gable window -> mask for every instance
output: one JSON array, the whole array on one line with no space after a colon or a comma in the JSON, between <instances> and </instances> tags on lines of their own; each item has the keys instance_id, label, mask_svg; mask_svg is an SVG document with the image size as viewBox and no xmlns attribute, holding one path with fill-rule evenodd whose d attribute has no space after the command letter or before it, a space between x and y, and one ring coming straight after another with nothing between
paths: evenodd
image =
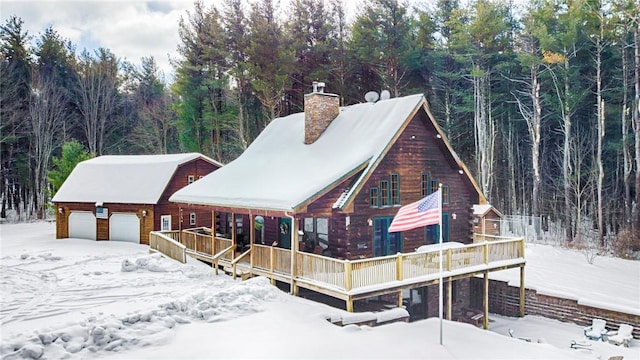
<instances>
[{"instance_id":1,"label":"gable window","mask_svg":"<svg viewBox=\"0 0 640 360\"><path fill-rule=\"evenodd\" d=\"M442 203L445 204L449 204L450 197L449 186L445 185L443 185L442 188Z\"/></svg>"},{"instance_id":2,"label":"gable window","mask_svg":"<svg viewBox=\"0 0 640 360\"><path fill-rule=\"evenodd\" d=\"M371 187L370 190L370 207L379 207L379 191L378 187Z\"/></svg>"},{"instance_id":3,"label":"gable window","mask_svg":"<svg viewBox=\"0 0 640 360\"><path fill-rule=\"evenodd\" d=\"M195 176L193 175L188 175L188 184L192 184L195 180Z\"/></svg>"},{"instance_id":4,"label":"gable window","mask_svg":"<svg viewBox=\"0 0 640 360\"><path fill-rule=\"evenodd\" d=\"M380 205L383 206L389 206L389 181L387 180L381 180L380 183Z\"/></svg>"},{"instance_id":5,"label":"gable window","mask_svg":"<svg viewBox=\"0 0 640 360\"><path fill-rule=\"evenodd\" d=\"M430 194L435 192L438 191L439 187L439 181L437 179L433 179L429 182L431 182L430 191L431 189Z\"/></svg>"},{"instance_id":6,"label":"gable window","mask_svg":"<svg viewBox=\"0 0 640 360\"><path fill-rule=\"evenodd\" d=\"M421 196L424 197L428 196L430 193L430 185L429 174L424 172L421 176Z\"/></svg>"},{"instance_id":7,"label":"gable window","mask_svg":"<svg viewBox=\"0 0 640 360\"><path fill-rule=\"evenodd\" d=\"M197 213L193 212L191 213L190 213L189 217L189 221L190 225L195 225L196 223L196 214Z\"/></svg>"},{"instance_id":8,"label":"gable window","mask_svg":"<svg viewBox=\"0 0 640 360\"><path fill-rule=\"evenodd\" d=\"M401 205L400 194L400 181L399 174L395 173L394 173L392 174L391 175L390 181L391 193L390 192L391 200L391 204L394 205Z\"/></svg>"}]
</instances>

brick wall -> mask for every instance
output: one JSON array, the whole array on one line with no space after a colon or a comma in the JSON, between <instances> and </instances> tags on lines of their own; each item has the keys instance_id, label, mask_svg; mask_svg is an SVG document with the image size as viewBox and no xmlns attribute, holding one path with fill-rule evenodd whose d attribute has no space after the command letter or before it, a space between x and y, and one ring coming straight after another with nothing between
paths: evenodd
<instances>
[{"instance_id":1,"label":"brick wall","mask_svg":"<svg viewBox=\"0 0 640 360\"><path fill-rule=\"evenodd\" d=\"M575 300L540 294L536 290L526 289L525 302L525 314L530 315L536 315L565 322L571 322L583 326L590 326L593 318L598 318L607 320L607 330L617 330L620 324L625 323L634 327L633 334L634 338L640 338L640 316L604 309L587 306L580 304ZM515 317L519 315L519 287L509 286L506 282L490 280L489 289L489 311L496 314ZM473 277L472 282L482 287L482 279Z\"/></svg>"}]
</instances>

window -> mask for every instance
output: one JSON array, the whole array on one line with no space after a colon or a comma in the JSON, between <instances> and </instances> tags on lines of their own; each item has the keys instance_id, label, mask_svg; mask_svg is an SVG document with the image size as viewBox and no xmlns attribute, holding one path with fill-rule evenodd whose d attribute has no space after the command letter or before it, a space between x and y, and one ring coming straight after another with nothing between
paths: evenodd
<instances>
[{"instance_id":1,"label":"window","mask_svg":"<svg viewBox=\"0 0 640 360\"><path fill-rule=\"evenodd\" d=\"M190 225L196 225L196 214L197 213L193 212L191 213L190 213L189 217Z\"/></svg>"},{"instance_id":2,"label":"window","mask_svg":"<svg viewBox=\"0 0 640 360\"><path fill-rule=\"evenodd\" d=\"M436 179L432 179L431 182L431 189L430 194L436 192L439 188L439 181Z\"/></svg>"},{"instance_id":3,"label":"window","mask_svg":"<svg viewBox=\"0 0 640 360\"><path fill-rule=\"evenodd\" d=\"M188 175L188 184L192 184L195 180L195 176L193 175Z\"/></svg>"},{"instance_id":4,"label":"window","mask_svg":"<svg viewBox=\"0 0 640 360\"><path fill-rule=\"evenodd\" d=\"M426 227L425 234L425 244L433 244L439 242L440 230L440 225L430 225ZM449 242L450 224L449 217L450 217L449 213L443 212L441 220L442 222L442 227L443 231L442 236L442 242Z\"/></svg>"},{"instance_id":5,"label":"window","mask_svg":"<svg viewBox=\"0 0 640 360\"><path fill-rule=\"evenodd\" d=\"M430 194L430 187L429 174L424 172L421 176L421 197L425 197Z\"/></svg>"},{"instance_id":6,"label":"window","mask_svg":"<svg viewBox=\"0 0 640 360\"><path fill-rule=\"evenodd\" d=\"M378 187L371 187L370 190L370 207L379 207L379 191Z\"/></svg>"},{"instance_id":7,"label":"window","mask_svg":"<svg viewBox=\"0 0 640 360\"><path fill-rule=\"evenodd\" d=\"M443 185L442 188L442 203L445 204L449 204L450 197L449 192L449 186Z\"/></svg>"},{"instance_id":8,"label":"window","mask_svg":"<svg viewBox=\"0 0 640 360\"><path fill-rule=\"evenodd\" d=\"M171 231L171 215L162 215L161 218L161 231Z\"/></svg>"},{"instance_id":9,"label":"window","mask_svg":"<svg viewBox=\"0 0 640 360\"><path fill-rule=\"evenodd\" d=\"M316 244L324 249L328 249L328 233L329 235L328 227L329 225L328 218L304 218L304 234L303 239L305 243L309 242L309 250L311 251Z\"/></svg>"},{"instance_id":10,"label":"window","mask_svg":"<svg viewBox=\"0 0 640 360\"><path fill-rule=\"evenodd\" d=\"M383 206L389 206L389 183L387 180L383 180L381 181L380 182L380 205Z\"/></svg>"},{"instance_id":11,"label":"window","mask_svg":"<svg viewBox=\"0 0 640 360\"><path fill-rule=\"evenodd\" d=\"M391 186L391 204L394 205L401 205L400 194L400 183L399 174L395 173L394 172L391 176L390 184Z\"/></svg>"}]
</instances>

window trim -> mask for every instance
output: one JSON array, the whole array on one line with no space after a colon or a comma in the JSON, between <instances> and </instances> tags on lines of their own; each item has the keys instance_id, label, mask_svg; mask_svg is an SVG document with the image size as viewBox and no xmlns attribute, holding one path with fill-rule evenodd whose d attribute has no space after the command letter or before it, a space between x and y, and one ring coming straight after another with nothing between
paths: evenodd
<instances>
[{"instance_id":1,"label":"window trim","mask_svg":"<svg viewBox=\"0 0 640 360\"><path fill-rule=\"evenodd\" d=\"M430 193L430 188L431 184L430 180L430 176L428 172L423 172L421 175L421 196L424 197L428 196Z\"/></svg>"},{"instance_id":2,"label":"window trim","mask_svg":"<svg viewBox=\"0 0 640 360\"><path fill-rule=\"evenodd\" d=\"M443 185L442 188L442 204L449 204L450 200L450 189L448 185Z\"/></svg>"},{"instance_id":3,"label":"window trim","mask_svg":"<svg viewBox=\"0 0 640 360\"><path fill-rule=\"evenodd\" d=\"M388 180L380 180L380 193L379 191L380 205L382 207L386 207L390 206L390 185Z\"/></svg>"},{"instance_id":4,"label":"window trim","mask_svg":"<svg viewBox=\"0 0 640 360\"><path fill-rule=\"evenodd\" d=\"M376 186L372 187L370 187L369 202L370 207L375 208L379 207L380 205L380 197L379 188ZM374 190L375 192L375 198L373 195ZM375 204L374 205L373 200L375 200Z\"/></svg>"},{"instance_id":5,"label":"window trim","mask_svg":"<svg viewBox=\"0 0 640 360\"><path fill-rule=\"evenodd\" d=\"M395 172L390 175L390 205L392 206L401 205L400 188L400 174ZM395 181L396 185L394 189L394 179L395 177ZM395 193L394 195L394 191L395 189Z\"/></svg>"},{"instance_id":6,"label":"window trim","mask_svg":"<svg viewBox=\"0 0 640 360\"><path fill-rule=\"evenodd\" d=\"M431 178L433 179L430 180L430 194L434 193L439 189L439 185L440 183L438 179Z\"/></svg>"}]
</instances>

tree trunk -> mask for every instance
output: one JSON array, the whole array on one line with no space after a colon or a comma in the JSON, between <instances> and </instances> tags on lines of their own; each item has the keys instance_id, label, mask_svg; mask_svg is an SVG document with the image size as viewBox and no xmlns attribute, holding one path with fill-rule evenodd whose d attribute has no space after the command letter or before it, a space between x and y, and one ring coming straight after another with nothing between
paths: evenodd
<instances>
[{"instance_id":1,"label":"tree trunk","mask_svg":"<svg viewBox=\"0 0 640 360\"><path fill-rule=\"evenodd\" d=\"M634 231L640 231L640 48L640 40L639 36L640 28L640 20L636 19L634 30L634 50L635 54L634 79L634 88L635 92L634 97L633 111L635 140L635 165L636 170L635 177L635 200L633 208L634 218L633 216Z\"/></svg>"},{"instance_id":2,"label":"tree trunk","mask_svg":"<svg viewBox=\"0 0 640 360\"><path fill-rule=\"evenodd\" d=\"M571 126L572 128L569 100L569 93L570 89L569 80L569 62L567 57L564 64L565 65L564 88L565 96L564 103L563 130L564 135L563 152L563 178L564 200L564 216L565 238L567 243L572 242L573 240L573 228L572 193L571 184L572 170L570 162L571 142Z\"/></svg>"},{"instance_id":3,"label":"tree trunk","mask_svg":"<svg viewBox=\"0 0 640 360\"><path fill-rule=\"evenodd\" d=\"M597 149L596 153L597 179L597 217L598 237L600 246L604 246L604 230L603 207L603 187L604 173L602 156L604 135L605 135L605 112L604 101L602 97L602 58L604 27L603 20L601 17L600 32L600 36L596 41L596 77L597 117Z\"/></svg>"}]
</instances>

